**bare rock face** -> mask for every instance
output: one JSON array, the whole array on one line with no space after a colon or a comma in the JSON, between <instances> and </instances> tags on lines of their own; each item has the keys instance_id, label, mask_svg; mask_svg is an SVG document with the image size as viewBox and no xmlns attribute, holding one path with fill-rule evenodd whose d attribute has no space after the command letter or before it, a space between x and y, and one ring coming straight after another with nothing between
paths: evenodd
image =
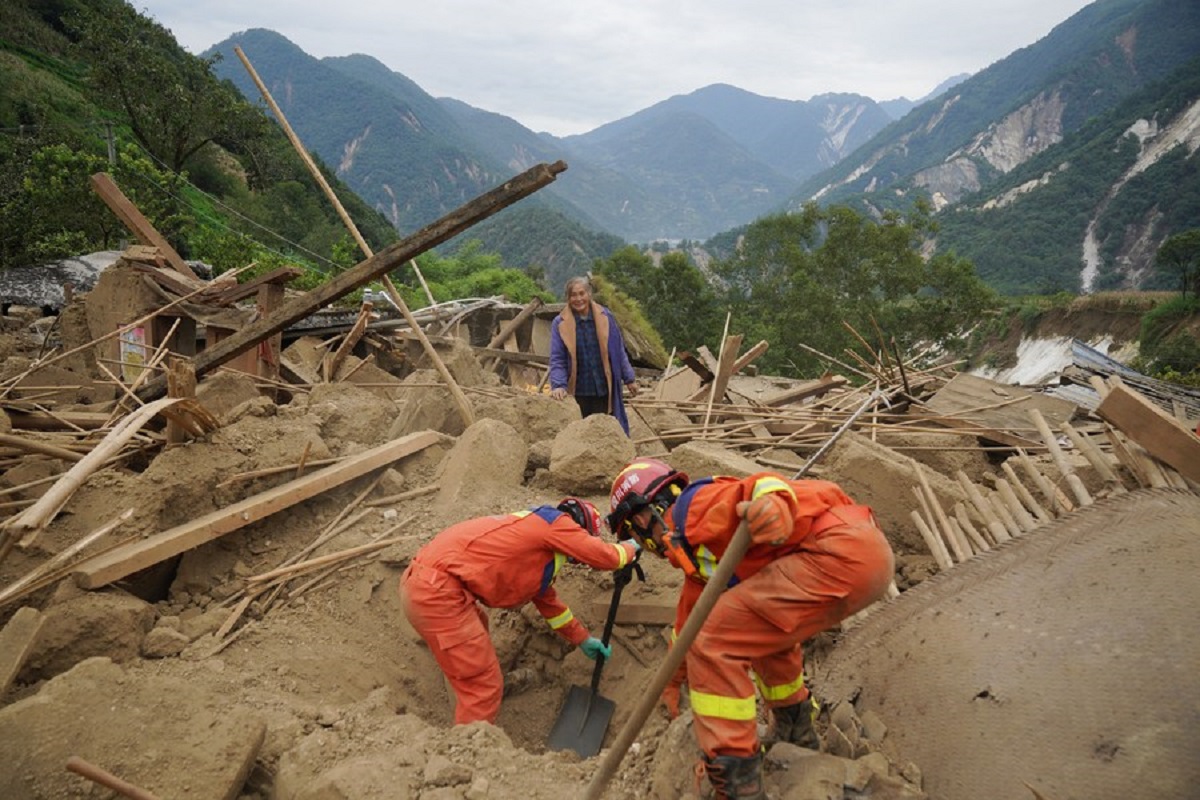
<instances>
[{"instance_id":1,"label":"bare rock face","mask_svg":"<svg viewBox=\"0 0 1200 800\"><path fill-rule=\"evenodd\" d=\"M672 467L687 474L692 479L721 475L741 477L764 471L762 466L734 451L714 442L692 441L677 447L667 459Z\"/></svg>"},{"instance_id":2,"label":"bare rock face","mask_svg":"<svg viewBox=\"0 0 1200 800\"><path fill-rule=\"evenodd\" d=\"M458 440L444 460L439 480L440 488L434 504L439 510L460 509L462 513L456 512L456 516L465 517L482 495L489 491L521 486L528 457L528 447L519 433L506 423L492 419L482 419L470 426Z\"/></svg>"},{"instance_id":3,"label":"bare rock face","mask_svg":"<svg viewBox=\"0 0 1200 800\"><path fill-rule=\"evenodd\" d=\"M619 471L636 456L635 447L614 417L604 414L595 414L567 426L555 439L552 447L549 471L551 482L569 494L584 495L607 492Z\"/></svg>"}]
</instances>

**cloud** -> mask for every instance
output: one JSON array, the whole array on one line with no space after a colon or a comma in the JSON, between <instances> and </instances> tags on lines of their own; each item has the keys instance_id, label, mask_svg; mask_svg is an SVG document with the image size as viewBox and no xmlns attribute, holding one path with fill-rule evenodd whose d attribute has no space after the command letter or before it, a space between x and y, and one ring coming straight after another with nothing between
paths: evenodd
<instances>
[{"instance_id":1,"label":"cloud","mask_svg":"<svg viewBox=\"0 0 1200 800\"><path fill-rule=\"evenodd\" d=\"M514 118L528 127L561 135L584 132L668 98L721 82L766 96L802 100L828 92L853 92L881 100L922 97L952 75L980 70L1046 35L1051 29L1087 4L1084 0L996 0L980 4L949 0L912 0L902 3L879 0L767 0L666 2L662 0L512 0L503 4L473 0L420 4L353 0L331 3L312 0L213 0L199 4L176 0L144 0L135 6L172 30L185 48L198 53L240 31L260 27L277 31L317 58L366 52L436 96L447 96Z\"/></svg>"}]
</instances>

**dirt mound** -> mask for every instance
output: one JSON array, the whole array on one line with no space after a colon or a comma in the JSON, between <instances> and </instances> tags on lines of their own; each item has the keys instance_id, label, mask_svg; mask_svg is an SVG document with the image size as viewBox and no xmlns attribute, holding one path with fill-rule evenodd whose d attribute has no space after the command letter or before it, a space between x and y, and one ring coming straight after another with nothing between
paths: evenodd
<instances>
[{"instance_id":1,"label":"dirt mound","mask_svg":"<svg viewBox=\"0 0 1200 800\"><path fill-rule=\"evenodd\" d=\"M569 687L589 685L594 664L553 634L533 608L489 612L490 629L505 677L505 697L497 725L455 726L441 670L399 610L398 578L418 548L445 527L470 516L505 513L579 494L606 511L612 476L637 454L665 457L694 478L761 471L795 472L812 450L738 448L728 441L687 439L698 419L663 402L634 406L632 439L607 415L581 419L576 405L499 384L467 347L438 345L467 394L475 422L467 426L454 395L411 352L395 375L363 359L339 370L340 381L282 387L219 371L201 380L196 396L220 423L215 431L166 448L159 430L144 434L144 453L92 473L31 546L16 548L0 562L0 592L109 522L116 527L86 550L91 553L196 523L246 500L270 504L273 513L138 571L99 591L83 592L60 573L17 603L0 606L0 626L23 604L39 625L16 679L0 698L0 757L15 768L0 771L0 796L43 798L98 796L85 780L62 769L74 754L164 797L319 800L383 796L506 800L579 796L600 763L546 750L545 743ZM880 432L878 438L848 432L813 475L837 481L875 509L898 555L897 585L905 591L937 571L911 516L919 474L946 509L967 500L953 475L960 470L982 483L994 470L981 452L956 447L962 436ZM773 797L919 798L922 766L901 758L888 729L906 722L847 701L826 708L818 723L825 750L819 755L776 742L768 750L767 787ZM627 723L664 656L681 574L659 559L646 558L644 579L625 588L621 605L632 615L614 628L614 657L605 666L599 691L617 704L608 741ZM609 798L699 797L693 769L697 756L688 713L673 723L654 711L609 787ZM429 444L388 465L294 503L286 503L288 487L331 463L428 430ZM612 576L567 564L555 586L589 631L601 630L613 588ZM0 480L23 507L71 466L68 459L8 454ZM318 340L301 340L284 354L297 369L319 375L327 347ZM807 643L810 676L841 644L836 630ZM795 386L763 378L744 397L772 397ZM11 352L14 375L32 356ZM45 391L73 391L60 382Z\"/></svg>"}]
</instances>

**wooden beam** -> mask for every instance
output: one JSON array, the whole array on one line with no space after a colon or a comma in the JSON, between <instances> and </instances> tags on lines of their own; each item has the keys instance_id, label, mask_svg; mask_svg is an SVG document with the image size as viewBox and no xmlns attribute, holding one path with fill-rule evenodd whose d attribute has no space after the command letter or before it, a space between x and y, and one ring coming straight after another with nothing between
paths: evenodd
<instances>
[{"instance_id":1,"label":"wooden beam","mask_svg":"<svg viewBox=\"0 0 1200 800\"><path fill-rule=\"evenodd\" d=\"M166 260L167 264L180 273L196 280L201 280L197 276L169 243L151 224L137 208L123 193L108 174L102 172L94 174L90 177L91 186L95 192L129 230L136 237L145 244L158 248Z\"/></svg>"},{"instance_id":2,"label":"wooden beam","mask_svg":"<svg viewBox=\"0 0 1200 800\"><path fill-rule=\"evenodd\" d=\"M1122 385L1112 387L1097 409L1097 415L1125 433L1128 437L1146 450L1150 455L1174 468L1188 480L1200 483L1200 438L1180 422L1140 394Z\"/></svg>"},{"instance_id":3,"label":"wooden beam","mask_svg":"<svg viewBox=\"0 0 1200 800\"><path fill-rule=\"evenodd\" d=\"M211 301L217 305L230 305L255 295L261 286L272 284L284 284L303 274L303 269L292 266L284 266L235 286L212 296Z\"/></svg>"},{"instance_id":4,"label":"wooden beam","mask_svg":"<svg viewBox=\"0 0 1200 800\"><path fill-rule=\"evenodd\" d=\"M25 606L17 610L0 632L0 696L4 695L8 687L16 677L36 642L45 618L41 611L29 606Z\"/></svg>"},{"instance_id":5,"label":"wooden beam","mask_svg":"<svg viewBox=\"0 0 1200 800\"><path fill-rule=\"evenodd\" d=\"M334 379L338 369L346 356L360 340L369 322L375 316L372 312L373 304L368 301L363 301L358 317L349 331L344 337L334 353L326 355L323 361L324 380L331 383Z\"/></svg>"},{"instance_id":6,"label":"wooden beam","mask_svg":"<svg viewBox=\"0 0 1200 800\"><path fill-rule=\"evenodd\" d=\"M425 448L440 440L441 435L433 431L422 431L391 441L330 466L147 538L115 548L79 564L74 573L76 584L87 589L99 588L238 529Z\"/></svg>"},{"instance_id":7,"label":"wooden beam","mask_svg":"<svg viewBox=\"0 0 1200 800\"><path fill-rule=\"evenodd\" d=\"M762 340L748 350L734 362L732 369L731 374L736 374L767 351L769 344L767 340Z\"/></svg>"},{"instance_id":8,"label":"wooden beam","mask_svg":"<svg viewBox=\"0 0 1200 800\"><path fill-rule=\"evenodd\" d=\"M352 268L338 274L327 283L307 293L285 301L273 315L253 322L215 346L206 349L195 357L195 371L199 378L270 336L305 318L363 285L379 278L414 257L452 238L465 230L553 182L568 166L560 161L553 164L539 164L390 246ZM166 379L160 376L146 383L136 394L144 400L157 398L166 391Z\"/></svg>"},{"instance_id":9,"label":"wooden beam","mask_svg":"<svg viewBox=\"0 0 1200 800\"><path fill-rule=\"evenodd\" d=\"M691 353L686 351L681 351L678 356L682 363L691 369L694 373L698 375L703 383L711 382L714 378L714 374L705 363Z\"/></svg>"},{"instance_id":10,"label":"wooden beam","mask_svg":"<svg viewBox=\"0 0 1200 800\"><path fill-rule=\"evenodd\" d=\"M765 399L762 403L769 407L777 407L797 402L812 397L816 397L826 393L832 389L845 385L849 380L843 376L837 375L832 375L808 382Z\"/></svg>"}]
</instances>

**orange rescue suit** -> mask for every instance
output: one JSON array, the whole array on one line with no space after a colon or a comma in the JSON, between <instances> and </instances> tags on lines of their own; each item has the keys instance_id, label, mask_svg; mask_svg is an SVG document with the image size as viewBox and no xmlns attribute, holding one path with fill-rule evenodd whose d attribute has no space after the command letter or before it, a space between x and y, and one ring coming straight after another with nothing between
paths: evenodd
<instances>
[{"instance_id":1,"label":"orange rescue suit","mask_svg":"<svg viewBox=\"0 0 1200 800\"><path fill-rule=\"evenodd\" d=\"M494 722L501 704L503 681L500 665L488 633L488 619L482 607L513 609L531 601L557 634L578 646L589 634L555 592L552 583L569 556L596 569L614 570L625 566L635 556L634 545L609 543L592 536L568 515L549 505L527 511L468 520L445 529L419 550L400 580L401 605L407 618L428 645L456 695L455 721L457 725L479 720Z\"/></svg>"},{"instance_id":2,"label":"orange rescue suit","mask_svg":"<svg viewBox=\"0 0 1200 800\"><path fill-rule=\"evenodd\" d=\"M868 507L855 504L835 483L816 480L788 480L769 472L742 478L718 477L689 483L670 510L667 558L687 574L677 605L675 632L679 631L740 524L736 504L776 491L787 503L793 522L791 534L780 544L752 544L693 643L674 685L686 678L698 744L706 755L752 756L758 752L755 683L769 708L802 703L810 694L804 683L802 642L831 627L883 596L894 574L894 555Z\"/></svg>"}]
</instances>

